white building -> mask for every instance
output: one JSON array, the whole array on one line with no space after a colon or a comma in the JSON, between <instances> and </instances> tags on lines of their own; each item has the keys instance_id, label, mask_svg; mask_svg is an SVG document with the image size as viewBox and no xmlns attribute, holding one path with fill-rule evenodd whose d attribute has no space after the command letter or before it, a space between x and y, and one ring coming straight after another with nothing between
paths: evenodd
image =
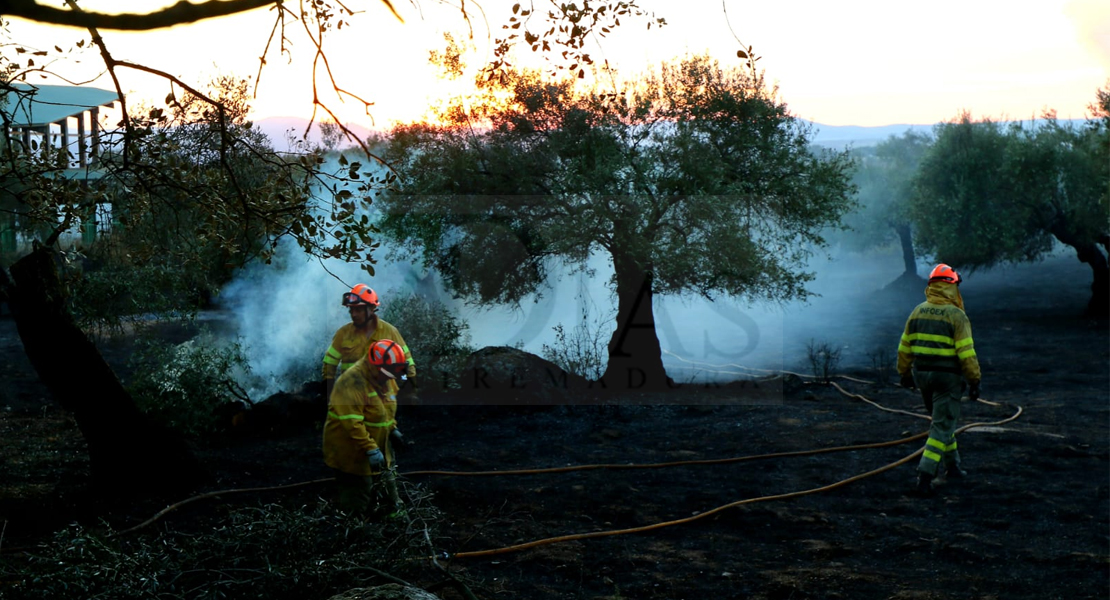
<instances>
[{"instance_id":1,"label":"white building","mask_svg":"<svg viewBox=\"0 0 1110 600\"><path fill-rule=\"evenodd\" d=\"M54 149L65 176L80 179L97 178L96 165L101 146L101 138L104 128L105 108L111 109L121 99L116 92L92 87L32 84L22 83L5 83L0 88L0 116L6 125L0 147L15 152L43 152ZM0 252L17 252L16 217L14 211L4 210L0 199ZM81 226L81 235L89 244L96 235L96 215L91 215Z\"/></svg>"}]
</instances>

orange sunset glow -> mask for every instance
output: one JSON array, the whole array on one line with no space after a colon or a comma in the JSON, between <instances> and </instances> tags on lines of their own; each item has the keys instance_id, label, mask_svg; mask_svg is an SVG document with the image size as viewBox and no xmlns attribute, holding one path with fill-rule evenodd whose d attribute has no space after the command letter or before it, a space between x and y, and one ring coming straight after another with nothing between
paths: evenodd
<instances>
[{"instance_id":1,"label":"orange sunset glow","mask_svg":"<svg viewBox=\"0 0 1110 600\"><path fill-rule=\"evenodd\" d=\"M1012 3L995 1L969 3L944 0L914 7L875 0L750 3L698 0L681 4L645 0L640 6L667 20L666 27L647 29L642 21L630 21L597 42L592 55L628 77L671 57L704 52L733 63L741 44L752 45L769 80L778 84L781 96L797 116L830 125L927 124L949 119L964 109L980 117L1027 119L1054 108L1061 118L1081 118L1110 73L1110 5L1094 0L1054 0L1036 4L1036 16ZM315 85L320 97L343 121L370 128L421 118L430 102L466 91L466 80L446 81L428 61L429 52L443 47L444 32L470 43L466 59L472 68L490 61L492 41L511 15L512 1L466 2L468 21L457 7L435 2L395 4L403 24L380 2L367 2L344 29L331 32L324 47L337 85L374 104L368 113L354 97L337 97L328 78L319 71ZM149 33L101 32L116 58L150 65L201 87L217 73L255 78L273 21L265 9ZM289 54L282 56L274 43L260 77L252 109L255 118L312 115L312 48L295 37ZM33 40L42 48L69 47L88 32L12 21L12 39ZM97 54L85 51L80 62L55 62L50 68L71 80L111 89ZM132 98L158 103L168 93L168 84L149 75L121 69L121 83ZM83 3L91 11L151 10L148 4L104 1ZM521 64L540 66L539 58L526 51L517 58Z\"/></svg>"}]
</instances>

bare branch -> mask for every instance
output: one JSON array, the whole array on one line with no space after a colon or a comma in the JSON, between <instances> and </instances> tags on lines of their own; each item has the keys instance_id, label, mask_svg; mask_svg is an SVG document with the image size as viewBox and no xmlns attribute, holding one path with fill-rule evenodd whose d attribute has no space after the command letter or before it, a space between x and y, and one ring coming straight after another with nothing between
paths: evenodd
<instances>
[{"instance_id":1,"label":"bare branch","mask_svg":"<svg viewBox=\"0 0 1110 600\"><path fill-rule=\"evenodd\" d=\"M112 65L115 66L128 68L145 72L164 78L179 86L187 92L213 106L222 107L221 103L213 99L189 85L185 83L178 78L164 71L136 63L112 59Z\"/></svg>"}]
</instances>

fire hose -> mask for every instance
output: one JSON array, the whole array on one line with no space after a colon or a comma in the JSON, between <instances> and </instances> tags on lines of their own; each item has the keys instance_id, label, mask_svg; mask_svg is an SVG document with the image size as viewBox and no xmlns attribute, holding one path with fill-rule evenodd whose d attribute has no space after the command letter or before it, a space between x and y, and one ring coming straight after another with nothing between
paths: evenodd
<instances>
[{"instance_id":1,"label":"fire hose","mask_svg":"<svg viewBox=\"0 0 1110 600\"><path fill-rule=\"evenodd\" d=\"M869 471L849 477L833 483L805 490L738 500L703 511L689 517L631 528L587 532L540 539L524 543L492 549L446 554L442 558L476 558L519 551L544 545L580 540L645 532L688 523L714 515L735 507L762 502L790 499L829 491L896 468L909 462L921 455L923 447L898 460ZM656 469L697 465L719 465L749 461L810 456L829 453L892 447L924 438L929 433L922 433L891 441L798 451L772 453L715 459L707 459L639 464L609 463L532 469L496 471L449 471L427 470L401 473L406 476L495 476L549 474L591 470ZM170 505L142 523L116 533L116 537L131 533L150 525L172 511L199 500L233 494L284 490L331 481L335 478L324 478L276 486L232 489L204 493ZM928 419L928 415L886 407L859 394L852 393L830 380L830 385L846 396L865 402L883 411ZM1015 420L1024 412L1021 406L1015 406L1016 410L1011 416L997 421L969 423L956 430L958 434L977 427L998 426ZM1004 405L981 398L977 402L999 408ZM870 382L845 376L838 376L843 379L865 383Z\"/></svg>"}]
</instances>

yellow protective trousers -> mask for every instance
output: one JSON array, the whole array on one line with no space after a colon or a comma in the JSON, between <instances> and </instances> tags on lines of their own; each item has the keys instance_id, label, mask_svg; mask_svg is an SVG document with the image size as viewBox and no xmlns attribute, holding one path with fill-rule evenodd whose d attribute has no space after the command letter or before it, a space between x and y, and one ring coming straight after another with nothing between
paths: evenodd
<instances>
[{"instance_id":1,"label":"yellow protective trousers","mask_svg":"<svg viewBox=\"0 0 1110 600\"><path fill-rule=\"evenodd\" d=\"M924 397L932 399L932 421L922 457L917 468L920 473L936 476L941 463L950 466L959 466L960 460L955 433L961 413L960 400L964 384L961 376L953 373L941 371L914 371L915 382Z\"/></svg>"}]
</instances>

